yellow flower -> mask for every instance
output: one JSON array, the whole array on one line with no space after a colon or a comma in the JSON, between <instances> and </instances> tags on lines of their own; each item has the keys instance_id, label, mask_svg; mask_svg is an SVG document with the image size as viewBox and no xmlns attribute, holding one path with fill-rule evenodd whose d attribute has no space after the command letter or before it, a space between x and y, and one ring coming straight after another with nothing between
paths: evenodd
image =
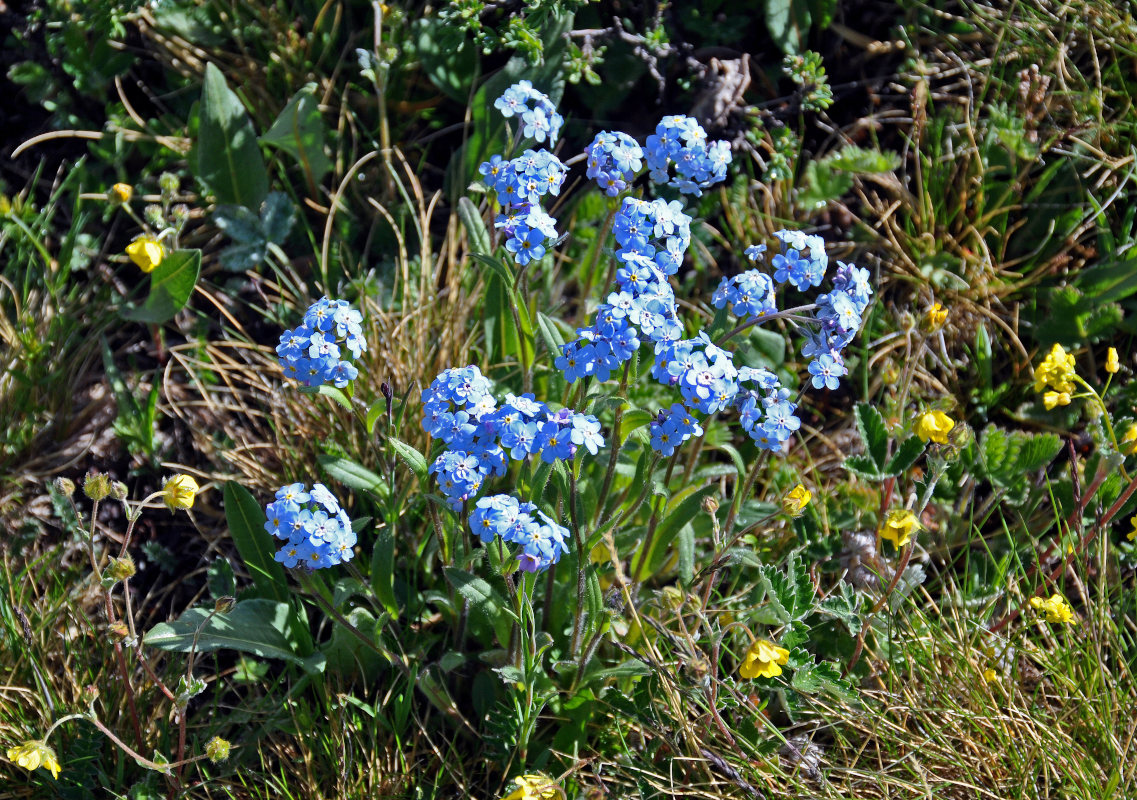
<instances>
[{"instance_id":1,"label":"yellow flower","mask_svg":"<svg viewBox=\"0 0 1137 800\"><path fill-rule=\"evenodd\" d=\"M125 252L136 265L145 273L149 273L162 263L165 253L163 246L157 239L149 236L140 236L127 246Z\"/></svg>"},{"instance_id":2,"label":"yellow flower","mask_svg":"<svg viewBox=\"0 0 1137 800\"><path fill-rule=\"evenodd\" d=\"M805 488L803 484L799 484L784 495L781 502L783 511L791 516L796 517L801 516L806 506L810 503L812 496L810 491Z\"/></svg>"},{"instance_id":3,"label":"yellow flower","mask_svg":"<svg viewBox=\"0 0 1137 800\"><path fill-rule=\"evenodd\" d=\"M1035 368L1034 377L1034 387L1036 392L1041 392L1048 386L1060 393L1070 393L1074 391L1075 361L1073 354L1067 354L1061 345L1055 344L1041 363Z\"/></svg>"},{"instance_id":4,"label":"yellow flower","mask_svg":"<svg viewBox=\"0 0 1137 800\"><path fill-rule=\"evenodd\" d=\"M759 639L750 646L739 669L740 676L747 679L762 677L772 678L781 674L782 670L780 665L788 662L789 651L765 639Z\"/></svg>"},{"instance_id":5,"label":"yellow flower","mask_svg":"<svg viewBox=\"0 0 1137 800\"><path fill-rule=\"evenodd\" d=\"M1122 452L1127 455L1131 455L1137 452L1137 423L1131 423L1122 438L1120 443Z\"/></svg>"},{"instance_id":6,"label":"yellow flower","mask_svg":"<svg viewBox=\"0 0 1137 800\"><path fill-rule=\"evenodd\" d=\"M1119 358L1116 348L1110 347L1107 352L1107 355L1105 367L1106 373L1115 374L1119 371Z\"/></svg>"},{"instance_id":7,"label":"yellow flower","mask_svg":"<svg viewBox=\"0 0 1137 800\"><path fill-rule=\"evenodd\" d=\"M1137 515L1130 518L1130 523L1134 528L1127 535L1127 539L1130 541L1134 541L1137 537Z\"/></svg>"},{"instance_id":8,"label":"yellow flower","mask_svg":"<svg viewBox=\"0 0 1137 800\"><path fill-rule=\"evenodd\" d=\"M940 329L945 323L948 316L948 312L939 302L935 303L926 311L922 321L922 327L926 332L931 333Z\"/></svg>"},{"instance_id":9,"label":"yellow flower","mask_svg":"<svg viewBox=\"0 0 1137 800\"><path fill-rule=\"evenodd\" d=\"M31 740L7 750L7 758L22 767L31 771L41 767L51 772L53 779L57 779L61 769L55 751L42 740Z\"/></svg>"},{"instance_id":10,"label":"yellow flower","mask_svg":"<svg viewBox=\"0 0 1137 800\"><path fill-rule=\"evenodd\" d=\"M503 800L556 800L565 796L562 790L555 784L551 778L541 774L527 774L514 779L517 788L512 792L504 797Z\"/></svg>"},{"instance_id":11,"label":"yellow flower","mask_svg":"<svg viewBox=\"0 0 1137 800\"><path fill-rule=\"evenodd\" d=\"M924 442L932 441L941 444L946 444L948 434L955 425L955 421L941 411L933 410L924 413L917 417L914 428L915 434Z\"/></svg>"},{"instance_id":12,"label":"yellow flower","mask_svg":"<svg viewBox=\"0 0 1137 800\"><path fill-rule=\"evenodd\" d=\"M889 540L898 548L908 543L912 534L922 528L916 516L910 511L902 509L894 509L889 511L880 532L881 538Z\"/></svg>"},{"instance_id":13,"label":"yellow flower","mask_svg":"<svg viewBox=\"0 0 1137 800\"><path fill-rule=\"evenodd\" d=\"M1073 610L1061 594L1056 593L1049 598L1044 600L1038 597L1031 598L1030 606L1037 611L1045 613L1045 620L1050 623L1076 623Z\"/></svg>"},{"instance_id":14,"label":"yellow flower","mask_svg":"<svg viewBox=\"0 0 1137 800\"><path fill-rule=\"evenodd\" d=\"M200 488L195 479L187 475L176 475L165 482L162 491L162 499L165 504L172 512L178 509L191 509L196 495Z\"/></svg>"},{"instance_id":15,"label":"yellow flower","mask_svg":"<svg viewBox=\"0 0 1137 800\"><path fill-rule=\"evenodd\" d=\"M133 186L123 183L117 183L112 186L110 194L112 198L123 204L129 202L133 195Z\"/></svg>"},{"instance_id":16,"label":"yellow flower","mask_svg":"<svg viewBox=\"0 0 1137 800\"><path fill-rule=\"evenodd\" d=\"M1048 410L1052 410L1057 406L1067 406L1071 401L1071 397L1069 393L1065 392L1057 392L1049 391L1044 393L1043 398L1044 407Z\"/></svg>"}]
</instances>

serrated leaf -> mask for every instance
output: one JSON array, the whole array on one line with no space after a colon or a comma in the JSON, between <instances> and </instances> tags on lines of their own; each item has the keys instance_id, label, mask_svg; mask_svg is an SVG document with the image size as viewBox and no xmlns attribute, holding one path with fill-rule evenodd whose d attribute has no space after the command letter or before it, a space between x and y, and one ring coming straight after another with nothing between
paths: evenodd
<instances>
[{"instance_id":1,"label":"serrated leaf","mask_svg":"<svg viewBox=\"0 0 1137 800\"><path fill-rule=\"evenodd\" d=\"M296 207L286 193L274 191L269 193L262 206L260 218L264 235L268 241L279 245L285 242L296 220Z\"/></svg>"},{"instance_id":2,"label":"serrated leaf","mask_svg":"<svg viewBox=\"0 0 1137 800\"><path fill-rule=\"evenodd\" d=\"M851 189L854 180L849 174L831 169L827 162L814 160L807 163L804 174L804 188L797 194L798 206L808 211L818 211L824 209L830 202L838 199Z\"/></svg>"},{"instance_id":3,"label":"serrated leaf","mask_svg":"<svg viewBox=\"0 0 1137 800\"><path fill-rule=\"evenodd\" d=\"M826 693L844 699L852 699L856 695L851 685L841 677L840 669L830 662L822 662L803 666L795 670L791 679L791 686L797 691L808 694Z\"/></svg>"},{"instance_id":4,"label":"serrated leaf","mask_svg":"<svg viewBox=\"0 0 1137 800\"><path fill-rule=\"evenodd\" d=\"M883 480L886 476L878 470L872 459L865 455L849 456L845 461L845 467L856 475L867 480L874 481L878 481Z\"/></svg>"},{"instance_id":5,"label":"serrated leaf","mask_svg":"<svg viewBox=\"0 0 1137 800\"><path fill-rule=\"evenodd\" d=\"M325 152L325 126L319 110L315 83L309 83L299 90L290 100L269 129L260 139L261 143L290 154L312 178L317 185L333 166Z\"/></svg>"},{"instance_id":6,"label":"serrated leaf","mask_svg":"<svg viewBox=\"0 0 1137 800\"><path fill-rule=\"evenodd\" d=\"M256 209L268 193L267 172L251 121L239 99L228 87L220 70L210 62L206 67L202 93L198 139L196 144L197 160L197 177L207 185L220 203L231 203Z\"/></svg>"},{"instance_id":7,"label":"serrated leaf","mask_svg":"<svg viewBox=\"0 0 1137 800\"><path fill-rule=\"evenodd\" d=\"M837 153L825 159L832 168L847 172L859 174L869 174L890 172L898 168L901 162L899 155L891 151L885 152L874 149L866 149L850 144Z\"/></svg>"},{"instance_id":8,"label":"serrated leaf","mask_svg":"<svg viewBox=\"0 0 1137 800\"><path fill-rule=\"evenodd\" d=\"M840 591L832 593L821 603L819 610L824 614L835 617L843 623L851 635L855 636L859 634L862 624L859 612L861 605L862 597L851 584L843 581L840 585Z\"/></svg>"},{"instance_id":9,"label":"serrated leaf","mask_svg":"<svg viewBox=\"0 0 1137 800\"><path fill-rule=\"evenodd\" d=\"M151 274L151 286L149 295L142 306L124 309L121 314L124 318L134 321L152 324L161 324L170 320L185 306L193 292L200 271L201 250L177 250L167 255Z\"/></svg>"},{"instance_id":10,"label":"serrated leaf","mask_svg":"<svg viewBox=\"0 0 1137 800\"><path fill-rule=\"evenodd\" d=\"M899 446L885 469L885 473L889 476L898 476L907 471L924 451L925 445L917 436L908 436Z\"/></svg>"},{"instance_id":11,"label":"serrated leaf","mask_svg":"<svg viewBox=\"0 0 1137 800\"><path fill-rule=\"evenodd\" d=\"M796 554L791 557L784 570L771 565L763 565L759 571L759 584L765 591L769 610L780 624L786 624L801 619L813 611L812 607L815 591L806 567L799 556Z\"/></svg>"},{"instance_id":12,"label":"serrated leaf","mask_svg":"<svg viewBox=\"0 0 1137 800\"><path fill-rule=\"evenodd\" d=\"M864 445L866 454L872 461L878 473L884 471L887 455L887 444L888 438L883 419L879 411L872 405L868 403L860 403L856 406L855 413L857 427Z\"/></svg>"}]
</instances>

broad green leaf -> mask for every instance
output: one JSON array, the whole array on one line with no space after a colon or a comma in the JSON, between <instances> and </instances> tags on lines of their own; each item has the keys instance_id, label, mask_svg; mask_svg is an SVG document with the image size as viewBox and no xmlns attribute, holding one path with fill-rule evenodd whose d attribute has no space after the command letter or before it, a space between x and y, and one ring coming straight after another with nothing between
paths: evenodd
<instances>
[{"instance_id":1,"label":"broad green leaf","mask_svg":"<svg viewBox=\"0 0 1137 800\"><path fill-rule=\"evenodd\" d=\"M822 613L838 618L844 625L852 636L858 635L862 624L859 612L861 605L862 596L849 582L841 582L840 591L831 593L820 605L819 609Z\"/></svg>"},{"instance_id":2,"label":"broad green leaf","mask_svg":"<svg viewBox=\"0 0 1137 800\"><path fill-rule=\"evenodd\" d=\"M315 83L309 83L297 92L278 116L271 127L260 139L261 143L289 153L311 176L315 184L319 184L333 165L325 153L325 126L319 110Z\"/></svg>"},{"instance_id":3,"label":"broad green leaf","mask_svg":"<svg viewBox=\"0 0 1137 800\"><path fill-rule=\"evenodd\" d=\"M514 288L514 276L512 271L499 259L487 254L479 253L471 253L471 258L481 264L489 268L503 283L511 295Z\"/></svg>"},{"instance_id":4,"label":"broad green leaf","mask_svg":"<svg viewBox=\"0 0 1137 800\"><path fill-rule=\"evenodd\" d=\"M396 453L418 478L422 485L426 486L428 482L428 468L425 457L412 446L395 438L390 438L389 441Z\"/></svg>"},{"instance_id":5,"label":"broad green leaf","mask_svg":"<svg viewBox=\"0 0 1137 800\"><path fill-rule=\"evenodd\" d=\"M866 480L875 481L883 480L886 476L879 470L870 457L863 455L850 456L845 461L845 467L856 475Z\"/></svg>"},{"instance_id":6,"label":"broad green leaf","mask_svg":"<svg viewBox=\"0 0 1137 800\"><path fill-rule=\"evenodd\" d=\"M201 250L177 250L167 255L151 274L151 287L149 296L142 306L124 309L121 313L124 318L134 321L155 324L161 324L170 320L185 306L193 292L200 271Z\"/></svg>"},{"instance_id":7,"label":"broad green leaf","mask_svg":"<svg viewBox=\"0 0 1137 800\"><path fill-rule=\"evenodd\" d=\"M228 613L214 613L212 608L191 608L172 622L158 624L145 634L143 641L146 645L167 651L204 653L224 649L248 653L262 657L279 659L310 668L307 662L311 651L305 648L306 636L298 630L298 622L289 603L263 599L246 599L236 603Z\"/></svg>"},{"instance_id":8,"label":"broad green leaf","mask_svg":"<svg viewBox=\"0 0 1137 800\"><path fill-rule=\"evenodd\" d=\"M824 160L835 169L858 174L886 173L896 169L900 166L901 161L898 155L890 151L884 152L874 149L866 149L850 144L837 153Z\"/></svg>"},{"instance_id":9,"label":"broad green leaf","mask_svg":"<svg viewBox=\"0 0 1137 800\"><path fill-rule=\"evenodd\" d=\"M223 491L224 508L229 529L241 558L249 572L260 595L279 601L287 601L289 597L287 580L283 567L274 558L276 548L272 537L265 529L266 518L262 507L247 489L234 481L230 481L225 484Z\"/></svg>"},{"instance_id":10,"label":"broad green leaf","mask_svg":"<svg viewBox=\"0 0 1137 800\"><path fill-rule=\"evenodd\" d=\"M454 567L445 567L444 571L447 578L459 593L469 604L471 608L482 614L492 626L501 646L509 646L511 623L517 618L508 607L505 600L486 580Z\"/></svg>"},{"instance_id":11,"label":"broad green leaf","mask_svg":"<svg viewBox=\"0 0 1137 800\"><path fill-rule=\"evenodd\" d=\"M387 495L387 486L381 477L359 464L349 459L327 454L320 454L317 458L321 466L334 478L348 487L360 491L371 491L378 494Z\"/></svg>"},{"instance_id":12,"label":"broad green leaf","mask_svg":"<svg viewBox=\"0 0 1137 800\"><path fill-rule=\"evenodd\" d=\"M196 144L197 160L197 177L206 184L219 202L242 205L252 209L257 209L268 193L268 175L252 123L238 97L229 89L221 72L214 64L208 63L206 69L201 103L198 139Z\"/></svg>"},{"instance_id":13,"label":"broad green leaf","mask_svg":"<svg viewBox=\"0 0 1137 800\"><path fill-rule=\"evenodd\" d=\"M491 254L491 238L480 212L475 204L468 197L462 196L458 202L458 210L459 216L467 232L468 241L471 252L488 256Z\"/></svg>"},{"instance_id":14,"label":"broad green leaf","mask_svg":"<svg viewBox=\"0 0 1137 800\"><path fill-rule=\"evenodd\" d=\"M795 55L802 52L811 22L809 4L803 0L764 0L765 15L767 28L775 44L786 54Z\"/></svg>"},{"instance_id":15,"label":"broad green leaf","mask_svg":"<svg viewBox=\"0 0 1137 800\"><path fill-rule=\"evenodd\" d=\"M461 28L448 21L433 16L417 18L411 25L411 41L423 72L433 85L453 100L465 103L469 98L470 88L478 70L478 53L473 41L463 34Z\"/></svg>"},{"instance_id":16,"label":"broad green leaf","mask_svg":"<svg viewBox=\"0 0 1137 800\"><path fill-rule=\"evenodd\" d=\"M812 612L815 592L806 567L798 554L791 557L784 570L771 565L763 565L759 571L759 583L765 590L768 604L756 613L755 618L761 622L785 624L801 619Z\"/></svg>"}]
</instances>

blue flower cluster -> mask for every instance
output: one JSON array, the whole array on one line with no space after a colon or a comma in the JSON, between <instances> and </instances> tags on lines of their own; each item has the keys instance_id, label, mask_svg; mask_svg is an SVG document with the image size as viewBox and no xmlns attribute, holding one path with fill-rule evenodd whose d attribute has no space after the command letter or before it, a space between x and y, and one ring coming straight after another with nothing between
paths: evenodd
<instances>
[{"instance_id":1,"label":"blue flower cluster","mask_svg":"<svg viewBox=\"0 0 1137 800\"><path fill-rule=\"evenodd\" d=\"M706 131L693 118L679 115L671 115L663 118L656 128L655 133L646 139L646 158L651 180L657 183L672 185L682 193L701 196L702 190L724 179L732 158L729 142L723 141L708 143ZM677 175L671 177L669 169L671 164L675 165Z\"/></svg>"},{"instance_id":2,"label":"blue flower cluster","mask_svg":"<svg viewBox=\"0 0 1137 800\"><path fill-rule=\"evenodd\" d=\"M661 342L656 345L652 374L661 384L678 387L687 407L708 414L713 414L729 406L739 392L738 371L734 366L732 353L716 346L702 330L695 338L673 342Z\"/></svg>"},{"instance_id":3,"label":"blue flower cluster","mask_svg":"<svg viewBox=\"0 0 1137 800\"><path fill-rule=\"evenodd\" d=\"M642 166L643 151L639 144L630 136L621 132L608 132L604 131L597 134L585 151L587 158L586 176L596 181L609 197L614 197L626 189Z\"/></svg>"},{"instance_id":4,"label":"blue flower cluster","mask_svg":"<svg viewBox=\"0 0 1137 800\"><path fill-rule=\"evenodd\" d=\"M522 124L522 135L541 143L548 139L550 146L554 144L564 121L554 105L546 95L533 88L532 83L527 80L521 80L506 90L493 104L505 118L518 117Z\"/></svg>"},{"instance_id":5,"label":"blue flower cluster","mask_svg":"<svg viewBox=\"0 0 1137 800\"><path fill-rule=\"evenodd\" d=\"M307 386L315 386L330 382L341 389L358 376L358 370L344 355L345 349L351 358L358 358L367 348L361 325L363 317L344 300L330 301L326 296L309 307L300 326L293 330L286 330L281 336L276 351L285 375L295 379Z\"/></svg>"},{"instance_id":6,"label":"blue flower cluster","mask_svg":"<svg viewBox=\"0 0 1137 800\"><path fill-rule=\"evenodd\" d=\"M526 149L520 156L508 161L496 154L478 167L485 185L496 192L501 211L495 220L495 225L506 239L505 245L519 266L526 266L530 261L541 259L546 253L545 241L557 239L556 220L541 207L541 198L548 194L558 196L568 168L550 151ZM528 81L521 81L506 91L495 103L506 117L520 115L526 122L525 135L544 142L547 134L551 145L561 124L561 118L546 96L534 90ZM527 106L529 99L537 103L532 109Z\"/></svg>"},{"instance_id":7,"label":"blue flower cluster","mask_svg":"<svg viewBox=\"0 0 1137 800\"><path fill-rule=\"evenodd\" d=\"M660 411L650 424L650 443L652 448L664 457L671 456L675 450L692 436L702 436L703 430L697 419L681 404L675 403L666 412Z\"/></svg>"},{"instance_id":8,"label":"blue flower cluster","mask_svg":"<svg viewBox=\"0 0 1137 800\"><path fill-rule=\"evenodd\" d=\"M743 367L739 372L740 393L734 401L739 411L741 426L760 448L775 451L783 449L785 443L793 433L800 428L800 420L796 415L797 405L791 400L792 392L781 385L779 379L767 369Z\"/></svg>"},{"instance_id":9,"label":"blue flower cluster","mask_svg":"<svg viewBox=\"0 0 1137 800\"><path fill-rule=\"evenodd\" d=\"M562 555L568 552L567 538L570 532L530 502L521 502L509 495L499 494L480 498L469 520L471 530L486 545L498 536L508 543L519 545L521 549L518 555L521 570L530 572L541 571L558 562Z\"/></svg>"},{"instance_id":10,"label":"blue flower cluster","mask_svg":"<svg viewBox=\"0 0 1137 800\"><path fill-rule=\"evenodd\" d=\"M304 483L296 483L280 488L275 495L275 501L266 507L265 530L285 543L275 555L275 560L290 568L299 565L312 569L329 567L351 560L357 539L350 519L335 497L323 484L315 483L310 492Z\"/></svg>"},{"instance_id":11,"label":"blue flower cluster","mask_svg":"<svg viewBox=\"0 0 1137 800\"><path fill-rule=\"evenodd\" d=\"M443 440L448 447L430 466L450 506L456 510L480 491L486 479L506 474L509 459L519 460L538 455L546 463L572 459L581 446L594 456L604 444L600 423L595 417L565 409L555 412L529 394L518 396L507 394L504 405L498 406L490 383L475 366L449 369L438 375L424 395L423 428L432 436Z\"/></svg>"},{"instance_id":12,"label":"blue flower cluster","mask_svg":"<svg viewBox=\"0 0 1137 800\"><path fill-rule=\"evenodd\" d=\"M545 150L527 150L516 158L506 162L498 154L478 167L485 183L496 191L502 212L495 218L495 225L507 239L506 247L519 265L523 266L544 256L546 251L543 242L557 238L556 220L547 213L540 204L541 197L547 194L559 194L567 169L556 156Z\"/></svg>"}]
</instances>

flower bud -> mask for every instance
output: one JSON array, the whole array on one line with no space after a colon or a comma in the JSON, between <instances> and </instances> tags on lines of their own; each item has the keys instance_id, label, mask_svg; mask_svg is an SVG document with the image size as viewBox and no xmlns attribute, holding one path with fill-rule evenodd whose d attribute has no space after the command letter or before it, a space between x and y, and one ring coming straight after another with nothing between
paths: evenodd
<instances>
[{"instance_id":1,"label":"flower bud","mask_svg":"<svg viewBox=\"0 0 1137 800\"><path fill-rule=\"evenodd\" d=\"M921 321L921 329L930 334L940 330L944 325L948 316L948 311L941 304L937 302L927 309Z\"/></svg>"},{"instance_id":2,"label":"flower bud","mask_svg":"<svg viewBox=\"0 0 1137 800\"><path fill-rule=\"evenodd\" d=\"M63 477L55 478L54 485L57 491L68 497L72 496L74 493L76 488L74 482L67 478Z\"/></svg>"},{"instance_id":3,"label":"flower bud","mask_svg":"<svg viewBox=\"0 0 1137 800\"><path fill-rule=\"evenodd\" d=\"M188 206L184 204L176 204L171 209L171 219L173 223L177 228L181 229L188 220L190 212Z\"/></svg>"},{"instance_id":4,"label":"flower bud","mask_svg":"<svg viewBox=\"0 0 1137 800\"><path fill-rule=\"evenodd\" d=\"M124 204L128 203L131 199L133 195L133 186L123 183L115 183L108 193L108 199Z\"/></svg>"},{"instance_id":5,"label":"flower bud","mask_svg":"<svg viewBox=\"0 0 1137 800\"><path fill-rule=\"evenodd\" d=\"M704 497L701 504L704 511L709 514L715 514L719 508L719 501L714 497L709 495Z\"/></svg>"},{"instance_id":6,"label":"flower bud","mask_svg":"<svg viewBox=\"0 0 1137 800\"><path fill-rule=\"evenodd\" d=\"M111 490L109 478L104 474L92 472L87 474L84 480L83 490L85 495L90 499L96 501L100 501L109 496Z\"/></svg>"},{"instance_id":7,"label":"flower bud","mask_svg":"<svg viewBox=\"0 0 1137 800\"><path fill-rule=\"evenodd\" d=\"M235 607L236 600L233 596L222 596L215 601L214 612L221 614L227 614Z\"/></svg>"},{"instance_id":8,"label":"flower bud","mask_svg":"<svg viewBox=\"0 0 1137 800\"><path fill-rule=\"evenodd\" d=\"M1105 367L1106 372L1110 374L1116 374L1120 369L1118 353L1116 348L1110 347L1107 352L1107 355Z\"/></svg>"},{"instance_id":9,"label":"flower bud","mask_svg":"<svg viewBox=\"0 0 1137 800\"><path fill-rule=\"evenodd\" d=\"M111 485L111 496L116 500L121 501L125 500L128 495L128 488L125 483L118 481L114 481Z\"/></svg>"},{"instance_id":10,"label":"flower bud","mask_svg":"<svg viewBox=\"0 0 1137 800\"><path fill-rule=\"evenodd\" d=\"M178 190L180 182L179 178L175 174L168 172L163 172L158 179L159 187L164 195L174 195Z\"/></svg>"},{"instance_id":11,"label":"flower bud","mask_svg":"<svg viewBox=\"0 0 1137 800\"><path fill-rule=\"evenodd\" d=\"M128 627L124 621L116 621L108 626L108 631L113 641L123 642L130 637L130 632Z\"/></svg>"},{"instance_id":12,"label":"flower bud","mask_svg":"<svg viewBox=\"0 0 1137 800\"><path fill-rule=\"evenodd\" d=\"M81 704L89 706L97 700L100 694L98 687L93 684L88 684L82 688L79 699Z\"/></svg>"},{"instance_id":13,"label":"flower bud","mask_svg":"<svg viewBox=\"0 0 1137 800\"><path fill-rule=\"evenodd\" d=\"M231 747L230 742L222 738L214 736L206 745L205 752L210 761L216 764L228 759Z\"/></svg>"},{"instance_id":14,"label":"flower bud","mask_svg":"<svg viewBox=\"0 0 1137 800\"><path fill-rule=\"evenodd\" d=\"M150 204L145 207L143 211L143 216L146 221L151 227L159 230L165 227L166 221L161 207L155 204Z\"/></svg>"},{"instance_id":15,"label":"flower bud","mask_svg":"<svg viewBox=\"0 0 1137 800\"><path fill-rule=\"evenodd\" d=\"M136 566L129 554L124 554L121 558L111 557L105 574L116 582L120 582L128 579L132 577L136 574Z\"/></svg>"}]
</instances>

